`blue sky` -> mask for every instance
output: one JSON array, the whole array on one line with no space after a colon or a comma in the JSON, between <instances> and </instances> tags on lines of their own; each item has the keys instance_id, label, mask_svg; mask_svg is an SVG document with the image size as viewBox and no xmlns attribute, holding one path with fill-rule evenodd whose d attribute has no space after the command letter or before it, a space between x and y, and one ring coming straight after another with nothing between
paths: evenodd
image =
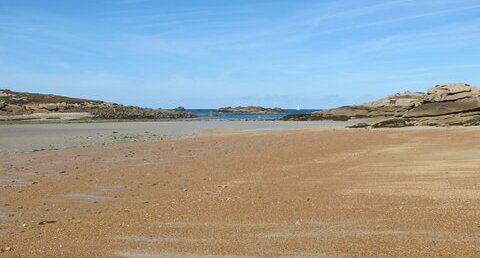
<instances>
[{"instance_id":1,"label":"blue sky","mask_svg":"<svg viewBox=\"0 0 480 258\"><path fill-rule=\"evenodd\" d=\"M390 1L352 0L299 1L265 0L167 1L143 0L31 0L0 0L0 87L15 90L58 94L98 99L142 106L171 108L180 105L190 108L215 108L221 106L252 105L277 106L293 109L298 104L305 108L324 108L361 102L404 90L421 91L437 83L452 82L467 82L480 86L480 0L394 0Z\"/></svg>"}]
</instances>

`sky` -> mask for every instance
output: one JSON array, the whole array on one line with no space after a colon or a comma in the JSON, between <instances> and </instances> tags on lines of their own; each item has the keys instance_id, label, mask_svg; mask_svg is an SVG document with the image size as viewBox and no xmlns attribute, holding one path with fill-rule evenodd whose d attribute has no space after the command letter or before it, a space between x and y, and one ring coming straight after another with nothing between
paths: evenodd
<instances>
[{"instance_id":1,"label":"sky","mask_svg":"<svg viewBox=\"0 0 480 258\"><path fill-rule=\"evenodd\" d=\"M464 82L480 86L480 0L301 0L297 1L285 0L85 0L0 0L0 87L20 91L48 93L102 100L147 107L217 108L223 106L254 105L288 108L327 108L363 102L401 91L424 91L435 84L451 82Z\"/></svg>"}]
</instances>

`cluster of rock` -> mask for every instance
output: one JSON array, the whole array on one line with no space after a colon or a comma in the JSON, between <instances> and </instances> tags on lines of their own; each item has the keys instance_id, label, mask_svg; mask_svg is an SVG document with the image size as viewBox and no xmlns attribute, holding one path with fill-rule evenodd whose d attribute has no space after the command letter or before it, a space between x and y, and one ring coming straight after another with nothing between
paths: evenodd
<instances>
[{"instance_id":1,"label":"cluster of rock","mask_svg":"<svg viewBox=\"0 0 480 258\"><path fill-rule=\"evenodd\" d=\"M285 111L278 107L272 108L267 108L259 106L247 106L245 107L239 106L237 107L224 107L217 109L217 112L230 113L241 113L262 114L270 114L281 113Z\"/></svg>"},{"instance_id":2,"label":"cluster of rock","mask_svg":"<svg viewBox=\"0 0 480 258\"><path fill-rule=\"evenodd\" d=\"M7 90L0 90L0 116L6 120L10 118L20 117L33 114L50 114L87 113L92 117L98 119L170 119L191 118L196 116L194 114L187 112L183 109L170 110L145 108L133 106L127 106L114 103L82 99L72 98L54 95L38 94L18 92Z\"/></svg>"},{"instance_id":3,"label":"cluster of rock","mask_svg":"<svg viewBox=\"0 0 480 258\"><path fill-rule=\"evenodd\" d=\"M363 118L368 120L368 122L356 125L353 127L393 127L416 126L447 126L460 125L465 126L480 125L480 88L473 87L465 83L440 84L430 88L427 93L415 92L416 93L409 92L399 93L376 101L368 102L362 105L348 106L333 109L317 111L309 114L293 115L287 116L282 119L286 120L346 120Z\"/></svg>"}]
</instances>

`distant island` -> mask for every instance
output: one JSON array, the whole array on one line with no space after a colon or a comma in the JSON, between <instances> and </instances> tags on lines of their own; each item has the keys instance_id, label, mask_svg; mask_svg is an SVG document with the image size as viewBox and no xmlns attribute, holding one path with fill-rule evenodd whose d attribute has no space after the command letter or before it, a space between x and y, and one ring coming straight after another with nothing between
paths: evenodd
<instances>
[{"instance_id":1,"label":"distant island","mask_svg":"<svg viewBox=\"0 0 480 258\"><path fill-rule=\"evenodd\" d=\"M6 89L0 89L0 121L19 120L68 120L103 119L125 120L134 119L146 119L157 120L191 118L195 117L194 113L186 112L182 107L172 110L145 108L134 106L127 106L119 104L101 101L67 97L57 95L17 92Z\"/></svg>"},{"instance_id":2,"label":"distant island","mask_svg":"<svg viewBox=\"0 0 480 258\"><path fill-rule=\"evenodd\" d=\"M224 107L217 109L217 112L228 113L240 113L261 114L273 114L280 113L284 112L284 110L280 108L276 107L272 108L267 108L259 106L240 106L236 107Z\"/></svg>"},{"instance_id":3,"label":"distant island","mask_svg":"<svg viewBox=\"0 0 480 258\"><path fill-rule=\"evenodd\" d=\"M480 88L471 86L465 83L451 83L449 84L440 84L428 89L427 93L419 92L409 92L399 93L374 101L369 102L359 105L346 106L303 114L297 114L285 116L282 120L293 121L324 120L337 120L344 121L352 119L365 119L368 121L357 124L353 127L395 127L418 126L467 126L480 125Z\"/></svg>"}]
</instances>

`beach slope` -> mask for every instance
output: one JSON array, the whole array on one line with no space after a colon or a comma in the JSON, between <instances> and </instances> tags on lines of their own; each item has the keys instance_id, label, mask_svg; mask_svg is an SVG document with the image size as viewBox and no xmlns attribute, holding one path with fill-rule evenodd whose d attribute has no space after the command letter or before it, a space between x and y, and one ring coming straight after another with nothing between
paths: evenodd
<instances>
[{"instance_id":1,"label":"beach slope","mask_svg":"<svg viewBox=\"0 0 480 258\"><path fill-rule=\"evenodd\" d=\"M10 154L0 154L0 242L4 257L216 257L241 256L380 257L478 257L480 253L480 194L479 153L480 133L477 129L361 129L316 129L248 132L68 149Z\"/></svg>"}]
</instances>

